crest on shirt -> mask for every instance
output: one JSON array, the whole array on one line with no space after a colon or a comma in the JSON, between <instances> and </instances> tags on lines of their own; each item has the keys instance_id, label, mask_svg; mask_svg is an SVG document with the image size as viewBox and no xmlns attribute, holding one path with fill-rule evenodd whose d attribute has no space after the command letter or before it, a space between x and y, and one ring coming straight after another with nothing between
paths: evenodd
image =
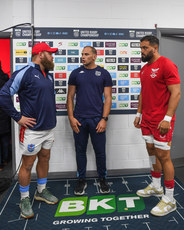
<instances>
[{"instance_id":1,"label":"crest on shirt","mask_svg":"<svg viewBox=\"0 0 184 230\"><path fill-rule=\"evenodd\" d=\"M97 76L101 76L101 72L100 71L96 71L95 74Z\"/></svg>"},{"instance_id":2,"label":"crest on shirt","mask_svg":"<svg viewBox=\"0 0 184 230\"><path fill-rule=\"evenodd\" d=\"M33 152L35 149L35 145L34 144L30 144L30 146L29 144L27 148L29 152Z\"/></svg>"},{"instance_id":3,"label":"crest on shirt","mask_svg":"<svg viewBox=\"0 0 184 230\"><path fill-rule=\"evenodd\" d=\"M151 69L151 75L150 73L151 78L153 78L157 77L157 76L159 69L159 68L155 69Z\"/></svg>"}]
</instances>

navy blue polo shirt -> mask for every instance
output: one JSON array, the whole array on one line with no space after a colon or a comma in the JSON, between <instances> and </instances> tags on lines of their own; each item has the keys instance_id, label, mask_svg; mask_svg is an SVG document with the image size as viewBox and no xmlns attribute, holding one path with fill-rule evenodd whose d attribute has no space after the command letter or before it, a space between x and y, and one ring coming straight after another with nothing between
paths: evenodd
<instances>
[{"instance_id":1,"label":"navy blue polo shirt","mask_svg":"<svg viewBox=\"0 0 184 230\"><path fill-rule=\"evenodd\" d=\"M108 71L103 68L99 66L93 69L87 69L83 66L80 67L72 71L68 83L70 85L75 85L76 87L76 103L74 111L74 116L77 116L86 118L90 118L98 116L102 116L103 112L103 97L104 87L112 87L112 81L111 76Z\"/></svg>"}]
</instances>

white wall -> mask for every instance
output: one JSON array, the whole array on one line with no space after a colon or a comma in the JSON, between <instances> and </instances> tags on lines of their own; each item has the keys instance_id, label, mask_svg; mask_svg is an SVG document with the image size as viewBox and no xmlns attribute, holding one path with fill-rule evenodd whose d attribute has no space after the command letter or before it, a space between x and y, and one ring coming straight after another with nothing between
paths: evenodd
<instances>
[{"instance_id":1,"label":"white wall","mask_svg":"<svg viewBox=\"0 0 184 230\"><path fill-rule=\"evenodd\" d=\"M184 23L183 16L184 4L184 0L155 0L151 2L146 0L95 0L91 1L87 0L34 0L34 27L72 27L115 28L137 28L154 29L156 23L159 28L184 28ZM140 130L136 130L133 126L134 115L110 115L107 131L107 168L112 169L145 168L149 167L148 159L144 143L141 137ZM72 171L76 171L75 154L72 132L67 117L58 117L58 124L55 133L56 138L52 152L50 167L50 171L55 172ZM31 0L0 0L1 9L0 22L0 30L17 24L31 22ZM91 144L89 142L88 151L88 170L92 170L96 169L95 160ZM18 146L16 146L17 166L21 157L18 154ZM17 125L15 131L17 139L18 138Z\"/></svg>"}]
</instances>

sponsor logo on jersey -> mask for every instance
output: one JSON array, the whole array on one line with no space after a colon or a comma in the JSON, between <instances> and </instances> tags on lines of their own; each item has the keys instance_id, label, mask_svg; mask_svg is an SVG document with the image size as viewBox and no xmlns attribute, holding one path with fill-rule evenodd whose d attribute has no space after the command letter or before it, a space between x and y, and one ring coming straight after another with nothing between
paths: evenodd
<instances>
[{"instance_id":1,"label":"sponsor logo on jersey","mask_svg":"<svg viewBox=\"0 0 184 230\"><path fill-rule=\"evenodd\" d=\"M153 78L157 77L157 76L159 69L159 68L155 69L151 69L151 71L152 71L150 75L152 79Z\"/></svg>"}]
</instances>

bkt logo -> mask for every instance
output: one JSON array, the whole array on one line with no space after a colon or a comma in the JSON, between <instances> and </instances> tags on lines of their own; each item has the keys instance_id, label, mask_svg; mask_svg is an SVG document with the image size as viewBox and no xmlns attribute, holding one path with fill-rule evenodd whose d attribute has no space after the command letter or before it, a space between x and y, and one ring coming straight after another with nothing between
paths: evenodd
<instances>
[{"instance_id":1,"label":"bkt logo","mask_svg":"<svg viewBox=\"0 0 184 230\"><path fill-rule=\"evenodd\" d=\"M140 197L135 194L126 194L124 195L119 195L116 199L115 195L97 196L92 197L88 199L88 197L72 197L61 200L58 206L57 210L55 214L55 217L68 216L76 216L84 214L86 212L87 215L94 215L101 214L112 213L117 210L117 212L121 213L122 212L130 212L141 211L145 209L145 205L142 197ZM117 202L117 207L116 205Z\"/></svg>"}]
</instances>

